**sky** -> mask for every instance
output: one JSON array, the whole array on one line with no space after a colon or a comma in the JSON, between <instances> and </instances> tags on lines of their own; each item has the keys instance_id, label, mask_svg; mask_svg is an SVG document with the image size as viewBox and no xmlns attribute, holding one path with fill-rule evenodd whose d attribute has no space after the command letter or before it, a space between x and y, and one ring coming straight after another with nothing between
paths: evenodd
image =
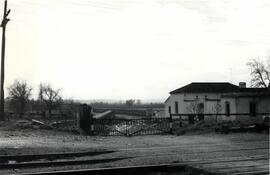
<instances>
[{"instance_id":1,"label":"sky","mask_svg":"<svg viewBox=\"0 0 270 175\"><path fill-rule=\"evenodd\" d=\"M11 10L9 17L11 21L7 24L6 64L5 87L9 86L15 79L25 79L34 89L32 98L36 97L39 82L49 83L55 88L63 88L62 94L65 98L82 99L155 99L165 100L171 91L192 82L230 82L236 84L250 81L250 71L246 64L251 59L260 57L261 59L270 54L270 0L265 0L8 0L8 6ZM4 10L1 3L0 13Z\"/></svg>"}]
</instances>

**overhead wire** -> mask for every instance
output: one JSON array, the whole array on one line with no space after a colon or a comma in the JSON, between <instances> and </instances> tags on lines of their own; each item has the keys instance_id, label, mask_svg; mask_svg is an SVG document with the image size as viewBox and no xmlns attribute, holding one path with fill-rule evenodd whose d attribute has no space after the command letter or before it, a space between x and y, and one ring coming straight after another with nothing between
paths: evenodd
<instances>
[{"instance_id":1,"label":"overhead wire","mask_svg":"<svg viewBox=\"0 0 270 175\"><path fill-rule=\"evenodd\" d=\"M120 11L123 9L118 6L111 4L98 2L89 0L85 1L81 0L82 1L68 0L64 0L46 1L48 2L40 1L34 1L26 0L22 0L20 1L12 1L11 4L20 8L31 8L48 9L59 8L70 9L68 10L79 8L78 10L86 10L90 8L93 8L98 11L111 12L115 12Z\"/></svg>"}]
</instances>

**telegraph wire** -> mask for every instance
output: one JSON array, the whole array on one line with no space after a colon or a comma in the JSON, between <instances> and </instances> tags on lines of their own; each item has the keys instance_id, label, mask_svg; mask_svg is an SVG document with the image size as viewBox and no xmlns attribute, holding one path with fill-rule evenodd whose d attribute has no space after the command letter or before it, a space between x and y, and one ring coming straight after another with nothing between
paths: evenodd
<instances>
[{"instance_id":1,"label":"telegraph wire","mask_svg":"<svg viewBox=\"0 0 270 175\"><path fill-rule=\"evenodd\" d=\"M123 9L121 8L111 7L113 6L105 3L104 3L88 1L79 1L81 2L75 1L70 1L66 0L54 1L50 3L46 2L46 3L38 1L29 1L25 0L23 1L16 1L11 3L15 5L16 5L32 7L36 7L45 9L48 8L54 8L58 7L63 8L73 8L75 7L92 8L90 7L95 8L99 10L114 11L120 11Z\"/></svg>"}]
</instances>

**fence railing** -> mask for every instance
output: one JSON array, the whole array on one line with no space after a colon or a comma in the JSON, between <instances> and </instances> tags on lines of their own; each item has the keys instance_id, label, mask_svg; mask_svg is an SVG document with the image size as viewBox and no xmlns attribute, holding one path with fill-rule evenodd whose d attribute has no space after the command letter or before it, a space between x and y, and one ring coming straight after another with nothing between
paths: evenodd
<instances>
[{"instance_id":1,"label":"fence railing","mask_svg":"<svg viewBox=\"0 0 270 175\"><path fill-rule=\"evenodd\" d=\"M228 121L232 121L232 120L241 122L242 121L247 121L253 119L259 120L263 120L264 117L269 116L270 116L270 113L192 113L171 113L170 116L171 120L174 119L178 119L180 123L179 125L182 126L182 121L188 121L188 124L193 124L197 121L205 120Z\"/></svg>"},{"instance_id":2,"label":"fence railing","mask_svg":"<svg viewBox=\"0 0 270 175\"><path fill-rule=\"evenodd\" d=\"M96 112L101 113L109 110L112 111L117 114L124 114L128 115L141 116L147 116L149 114L146 110L132 109L118 109L108 108L100 109L94 108L93 111Z\"/></svg>"},{"instance_id":3,"label":"fence railing","mask_svg":"<svg viewBox=\"0 0 270 175\"><path fill-rule=\"evenodd\" d=\"M204 120L208 116L222 116L226 117L237 116L245 116L245 118L249 118L248 116L252 117L261 116L269 116L270 113L192 113L178 113L176 114L170 113L170 117L164 118L153 118L147 117L137 119L111 118L94 118L90 114L90 110L86 107L82 107L83 110L78 114L78 126L87 133L95 135L123 135L127 136L138 135L161 134L170 133L172 134L175 129L182 127L184 122L190 124L194 124L198 120ZM228 118L229 120L232 118Z\"/></svg>"},{"instance_id":4,"label":"fence railing","mask_svg":"<svg viewBox=\"0 0 270 175\"><path fill-rule=\"evenodd\" d=\"M174 116L183 116L196 115L200 115L213 116L217 116L215 115L222 116L241 116L239 115L249 116L256 115L254 116L261 115L270 115L270 113L228 113L230 114L226 113L172 113L169 115Z\"/></svg>"},{"instance_id":5,"label":"fence railing","mask_svg":"<svg viewBox=\"0 0 270 175\"><path fill-rule=\"evenodd\" d=\"M124 135L126 136L143 135L165 134L170 132L170 119L168 118L145 118L141 119L93 119L93 123L91 127L92 128L92 132L91 133L95 135L112 136L119 136Z\"/></svg>"},{"instance_id":6,"label":"fence railing","mask_svg":"<svg viewBox=\"0 0 270 175\"><path fill-rule=\"evenodd\" d=\"M170 114L170 118L152 118L130 119L118 119L114 118L108 119L92 119L91 126L91 134L95 135L110 136L124 136L144 135L165 134L172 134L177 128L182 127L184 123L189 124L194 124L198 120L205 120L202 116L206 117L207 116L225 116L228 114L221 113L217 114L209 113L203 114ZM232 113L228 116L248 116L255 117L249 113ZM269 113L257 113L256 116L266 116L270 115ZM197 117L197 119L194 118Z\"/></svg>"}]
</instances>

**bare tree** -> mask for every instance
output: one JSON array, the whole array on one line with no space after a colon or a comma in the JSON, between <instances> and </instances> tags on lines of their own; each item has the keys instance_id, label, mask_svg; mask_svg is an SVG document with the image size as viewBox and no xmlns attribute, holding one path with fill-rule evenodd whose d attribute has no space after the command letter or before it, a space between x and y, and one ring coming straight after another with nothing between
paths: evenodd
<instances>
[{"instance_id":1,"label":"bare tree","mask_svg":"<svg viewBox=\"0 0 270 175\"><path fill-rule=\"evenodd\" d=\"M269 86L270 80L270 58L268 58L265 62L259 59L254 59L247 63L248 66L250 67L252 79L251 80L251 86L256 87L262 87L267 88Z\"/></svg>"},{"instance_id":2,"label":"bare tree","mask_svg":"<svg viewBox=\"0 0 270 175\"><path fill-rule=\"evenodd\" d=\"M198 107L196 106L198 106L196 101L194 102L188 103L190 104L186 107L186 111L191 114L196 115L197 113L197 111Z\"/></svg>"},{"instance_id":3,"label":"bare tree","mask_svg":"<svg viewBox=\"0 0 270 175\"><path fill-rule=\"evenodd\" d=\"M15 80L8 88L8 97L10 100L10 105L16 109L16 111L20 113L20 116L22 116L25 110L26 103L28 102L31 95L32 87L29 86L26 81L22 80Z\"/></svg>"},{"instance_id":4,"label":"bare tree","mask_svg":"<svg viewBox=\"0 0 270 175\"><path fill-rule=\"evenodd\" d=\"M63 100L63 102L64 106L60 108L62 109L61 110L65 111L63 112L66 113L68 117L76 116L76 112L78 111L78 107L80 103L76 102L72 99L65 99L67 100Z\"/></svg>"},{"instance_id":5,"label":"bare tree","mask_svg":"<svg viewBox=\"0 0 270 175\"><path fill-rule=\"evenodd\" d=\"M136 100L131 99L130 100L126 100L126 104L128 107L132 107L134 105L135 101Z\"/></svg>"},{"instance_id":6,"label":"bare tree","mask_svg":"<svg viewBox=\"0 0 270 175\"><path fill-rule=\"evenodd\" d=\"M41 82L39 89L39 97L38 97L41 102L45 104L49 114L49 119L51 116L51 114L52 110L57 109L63 102L62 98L60 92L61 94L61 89L53 89L50 84L42 84Z\"/></svg>"},{"instance_id":7,"label":"bare tree","mask_svg":"<svg viewBox=\"0 0 270 175\"><path fill-rule=\"evenodd\" d=\"M139 99L137 99L136 102L137 105L141 105L141 100Z\"/></svg>"},{"instance_id":8,"label":"bare tree","mask_svg":"<svg viewBox=\"0 0 270 175\"><path fill-rule=\"evenodd\" d=\"M195 123L198 107L197 100L193 101L195 102L190 102L188 106L186 107L186 111L189 113L188 118L189 118L189 122L190 124L194 124L194 121Z\"/></svg>"},{"instance_id":9,"label":"bare tree","mask_svg":"<svg viewBox=\"0 0 270 175\"><path fill-rule=\"evenodd\" d=\"M219 101L217 101L217 102L213 107L212 105L212 110L214 113L215 115L216 113L216 119L215 119L217 123L218 115L219 113L220 115L220 113L223 109L223 108Z\"/></svg>"}]
</instances>

